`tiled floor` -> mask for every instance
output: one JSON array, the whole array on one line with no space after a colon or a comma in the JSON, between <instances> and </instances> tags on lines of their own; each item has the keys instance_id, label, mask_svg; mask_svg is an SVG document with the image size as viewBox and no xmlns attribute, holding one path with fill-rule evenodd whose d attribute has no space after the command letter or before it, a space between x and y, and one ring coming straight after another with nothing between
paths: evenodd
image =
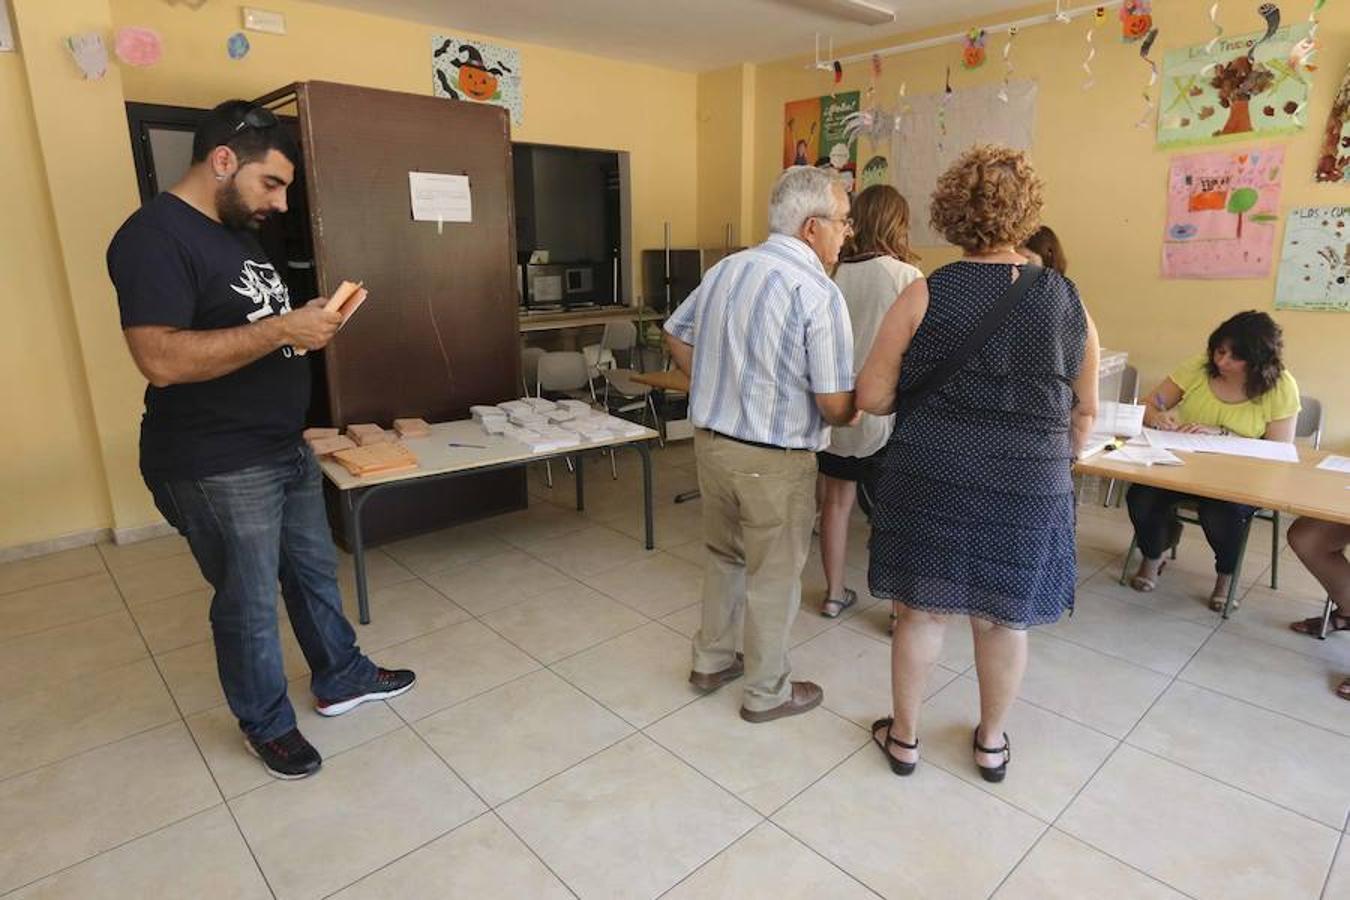
<instances>
[{"instance_id":1,"label":"tiled floor","mask_svg":"<svg viewBox=\"0 0 1350 900\"><path fill-rule=\"evenodd\" d=\"M550 898L554 897L825 898L1349 897L1350 706L1329 692L1337 677L1350 673L1350 636L1319 642L1289 633L1286 622L1321 610L1317 586L1285 550L1280 591L1269 589L1270 551L1262 523L1249 551L1243 609L1225 624L1203 606L1209 566L1200 535L1190 530L1158 593L1139 596L1115 582L1130 531L1121 510L1080 509L1080 591L1076 616L1033 634L1030 670L1009 726L1016 752L1008 781L995 787L977 778L968 747L978 699L969 631L956 622L928 687L921 768L911 779L894 778L863 729L890 706L886 607L865 594L863 524L858 521L850 557L860 605L836 622L813 614L824 587L815 553L804 575L804 609L793 630L795 672L825 685L825 706L806 716L753 727L738 719L736 687L700 699L685 682L700 590L699 503L673 505L672 495L697 485L688 444L656 452L657 551L643 551L636 460L620 458L620 480L610 480L607 460L589 464L587 514L573 511L570 478L557 466L552 490L532 471L530 510L381 548L370 559L374 622L357 633L378 662L416 667L420 684L408 695L328 721L309 710L305 660L285 627L285 655L302 727L327 758L317 778L275 782L245 753L218 686L206 618L209 596L177 537L126 547L90 547L0 567L0 896L21 898ZM343 593L352 601L351 560L343 560Z\"/></svg>"}]
</instances>

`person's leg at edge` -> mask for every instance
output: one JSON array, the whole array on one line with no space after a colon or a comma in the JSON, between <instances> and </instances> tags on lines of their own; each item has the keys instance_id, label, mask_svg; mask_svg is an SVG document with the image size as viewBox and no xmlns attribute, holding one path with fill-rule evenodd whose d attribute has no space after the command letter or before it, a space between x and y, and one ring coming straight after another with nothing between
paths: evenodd
<instances>
[{"instance_id":1,"label":"person's leg at edge","mask_svg":"<svg viewBox=\"0 0 1350 900\"><path fill-rule=\"evenodd\" d=\"M946 617L897 604L899 614L892 640L892 686L894 723L890 727L891 736L907 744L916 744L919 715L927 679L941 652L945 635ZM892 744L887 752L901 762L916 762L920 753L918 749L905 749ZM884 742L886 734L878 732L876 738Z\"/></svg>"},{"instance_id":2,"label":"person's leg at edge","mask_svg":"<svg viewBox=\"0 0 1350 900\"><path fill-rule=\"evenodd\" d=\"M971 622L975 653L975 662L980 696L981 716L977 734L980 746L988 748L1003 747L1007 715L1017 695L1026 669L1028 652L1027 632L972 617ZM975 757L977 765L983 767L997 767L1005 761L1002 753L977 753Z\"/></svg>"},{"instance_id":3,"label":"person's leg at edge","mask_svg":"<svg viewBox=\"0 0 1350 900\"><path fill-rule=\"evenodd\" d=\"M1350 541L1350 525L1329 522L1302 516L1290 526L1286 539L1295 554L1324 589L1335 604L1339 616L1350 618L1350 561L1346 556L1346 548Z\"/></svg>"},{"instance_id":4,"label":"person's leg at edge","mask_svg":"<svg viewBox=\"0 0 1350 900\"><path fill-rule=\"evenodd\" d=\"M824 486L821 513L820 539L822 563L827 585L825 601L827 614L832 612L837 614L844 599L846 559L849 519L855 501L856 483L821 474L820 479Z\"/></svg>"}]
</instances>

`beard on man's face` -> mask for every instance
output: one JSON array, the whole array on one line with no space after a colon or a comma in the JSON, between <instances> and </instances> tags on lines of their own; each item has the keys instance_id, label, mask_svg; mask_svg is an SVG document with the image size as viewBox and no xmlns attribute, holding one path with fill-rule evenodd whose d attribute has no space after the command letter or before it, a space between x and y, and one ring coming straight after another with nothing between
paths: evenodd
<instances>
[{"instance_id":1,"label":"beard on man's face","mask_svg":"<svg viewBox=\"0 0 1350 900\"><path fill-rule=\"evenodd\" d=\"M252 210L242 196L232 176L219 186L216 196L217 213L222 224L230 228L257 230L270 214Z\"/></svg>"}]
</instances>

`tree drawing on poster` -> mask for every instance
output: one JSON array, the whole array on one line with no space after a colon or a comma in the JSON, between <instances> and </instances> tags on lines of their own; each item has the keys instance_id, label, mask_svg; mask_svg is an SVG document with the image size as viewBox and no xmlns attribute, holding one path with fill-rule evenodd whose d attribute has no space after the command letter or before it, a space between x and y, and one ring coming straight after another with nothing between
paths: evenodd
<instances>
[{"instance_id":1,"label":"tree drawing on poster","mask_svg":"<svg viewBox=\"0 0 1350 900\"><path fill-rule=\"evenodd\" d=\"M1269 275L1273 253L1284 153L1283 148L1267 147L1240 152L1217 152L1174 157L1169 174L1167 217L1163 249L1163 276L1171 278L1261 278Z\"/></svg>"},{"instance_id":2,"label":"tree drawing on poster","mask_svg":"<svg viewBox=\"0 0 1350 900\"><path fill-rule=\"evenodd\" d=\"M433 93L437 97L503 106L510 111L512 123L519 126L523 118L523 101L519 55L517 50L471 39L442 35L432 35Z\"/></svg>"},{"instance_id":3,"label":"tree drawing on poster","mask_svg":"<svg viewBox=\"0 0 1350 900\"><path fill-rule=\"evenodd\" d=\"M851 91L785 103L783 149L783 168L798 165L811 165L834 169L842 174L851 193L857 166L857 147L845 135L845 118L860 110L860 91Z\"/></svg>"},{"instance_id":4,"label":"tree drawing on poster","mask_svg":"<svg viewBox=\"0 0 1350 900\"><path fill-rule=\"evenodd\" d=\"M1289 212L1276 286L1276 307L1280 309L1350 311L1350 206L1298 208Z\"/></svg>"},{"instance_id":5,"label":"tree drawing on poster","mask_svg":"<svg viewBox=\"0 0 1350 900\"><path fill-rule=\"evenodd\" d=\"M1294 46L1308 35L1307 23L1277 29L1269 40L1263 42L1264 33L1218 39L1213 55L1206 52L1206 44L1198 44L1164 53L1161 103L1158 120L1158 144L1165 147L1267 137L1297 132L1304 127L1298 115L1308 96L1309 84L1305 74L1289 61Z\"/></svg>"},{"instance_id":6,"label":"tree drawing on poster","mask_svg":"<svg viewBox=\"0 0 1350 900\"><path fill-rule=\"evenodd\" d=\"M1348 66L1333 102L1325 128L1315 179L1320 182L1350 182L1350 66Z\"/></svg>"},{"instance_id":7,"label":"tree drawing on poster","mask_svg":"<svg viewBox=\"0 0 1350 900\"><path fill-rule=\"evenodd\" d=\"M944 246L946 241L930 224L930 199L939 176L965 151L978 144L999 144L1023 150L1031 150L1038 86L1032 81L1011 81L1006 87L1008 102L999 99L1002 83L975 88L917 96L909 99L909 108L892 140L889 166L893 185L906 197L911 209L910 241L913 246Z\"/></svg>"}]
</instances>

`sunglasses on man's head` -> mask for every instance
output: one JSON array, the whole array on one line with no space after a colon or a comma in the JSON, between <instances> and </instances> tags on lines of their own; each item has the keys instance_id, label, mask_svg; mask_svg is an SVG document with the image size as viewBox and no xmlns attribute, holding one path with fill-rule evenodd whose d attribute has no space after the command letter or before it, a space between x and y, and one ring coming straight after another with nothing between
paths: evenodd
<instances>
[{"instance_id":1,"label":"sunglasses on man's head","mask_svg":"<svg viewBox=\"0 0 1350 900\"><path fill-rule=\"evenodd\" d=\"M279 123L276 115L270 110L260 107L253 107L247 111L242 119L233 129L236 134L246 128L257 129L265 129L274 127Z\"/></svg>"}]
</instances>

